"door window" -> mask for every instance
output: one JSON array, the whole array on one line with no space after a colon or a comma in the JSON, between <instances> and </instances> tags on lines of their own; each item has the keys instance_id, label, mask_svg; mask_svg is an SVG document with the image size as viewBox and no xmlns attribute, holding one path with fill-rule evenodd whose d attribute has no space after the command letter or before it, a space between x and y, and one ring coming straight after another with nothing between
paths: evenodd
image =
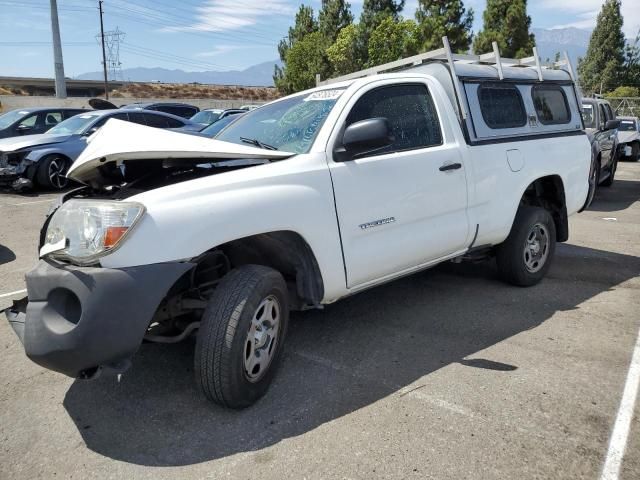
<instances>
[{"instance_id":1,"label":"door window","mask_svg":"<svg viewBox=\"0 0 640 480\"><path fill-rule=\"evenodd\" d=\"M613 120L615 119L615 115L611 108L609 104L605 104L605 107L607 111L608 120Z\"/></svg>"},{"instance_id":2,"label":"door window","mask_svg":"<svg viewBox=\"0 0 640 480\"><path fill-rule=\"evenodd\" d=\"M130 121L129 116L131 116L131 114L123 113L118 113L111 115L103 118L99 121L94 124L92 128L94 130L96 130L103 126L108 120L112 119L116 119L124 121Z\"/></svg>"},{"instance_id":3,"label":"door window","mask_svg":"<svg viewBox=\"0 0 640 480\"><path fill-rule=\"evenodd\" d=\"M20 122L19 127L27 127L31 128L35 127L38 114L34 114L27 117L26 117Z\"/></svg>"},{"instance_id":4,"label":"door window","mask_svg":"<svg viewBox=\"0 0 640 480\"><path fill-rule=\"evenodd\" d=\"M143 125L147 125L146 119L144 114L140 112L130 112L129 115L129 121L139 124Z\"/></svg>"},{"instance_id":5,"label":"door window","mask_svg":"<svg viewBox=\"0 0 640 480\"><path fill-rule=\"evenodd\" d=\"M45 115L45 119L44 124L46 128L50 128L58 124L62 119L62 113L58 111L54 111L56 112L47 112Z\"/></svg>"},{"instance_id":6,"label":"door window","mask_svg":"<svg viewBox=\"0 0 640 480\"><path fill-rule=\"evenodd\" d=\"M185 124L179 120L169 117L165 117L165 118L168 128L179 128L184 127Z\"/></svg>"},{"instance_id":7,"label":"door window","mask_svg":"<svg viewBox=\"0 0 640 480\"><path fill-rule=\"evenodd\" d=\"M417 84L404 84L377 88L364 94L357 102L349 114L346 122L347 126L362 120L381 117L388 120L394 139L392 144L376 151L367 156L378 155L400 151L423 148L442 144L442 135L436 109L430 94L425 85Z\"/></svg>"},{"instance_id":8,"label":"door window","mask_svg":"<svg viewBox=\"0 0 640 480\"><path fill-rule=\"evenodd\" d=\"M167 128L168 126L167 118L161 115L157 115L152 113L145 113L144 115L147 125L152 127L159 128Z\"/></svg>"}]
</instances>

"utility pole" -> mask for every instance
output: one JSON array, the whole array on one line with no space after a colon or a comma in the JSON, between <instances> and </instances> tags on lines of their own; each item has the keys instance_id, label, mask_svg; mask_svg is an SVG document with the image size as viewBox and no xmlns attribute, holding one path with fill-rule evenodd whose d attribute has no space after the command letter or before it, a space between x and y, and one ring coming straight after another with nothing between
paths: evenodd
<instances>
[{"instance_id":1,"label":"utility pole","mask_svg":"<svg viewBox=\"0 0 640 480\"><path fill-rule=\"evenodd\" d=\"M103 10L102 8L103 0L99 0L100 25L101 31L101 41L102 49L103 67L104 81L105 95L105 99L108 100L109 98L108 85L107 68L105 48L105 43L103 21Z\"/></svg>"},{"instance_id":2,"label":"utility pole","mask_svg":"<svg viewBox=\"0 0 640 480\"><path fill-rule=\"evenodd\" d=\"M62 51L59 24L57 4L57 0L50 0L51 21L54 59L55 83L56 98L67 98L66 85L64 71Z\"/></svg>"}]
</instances>

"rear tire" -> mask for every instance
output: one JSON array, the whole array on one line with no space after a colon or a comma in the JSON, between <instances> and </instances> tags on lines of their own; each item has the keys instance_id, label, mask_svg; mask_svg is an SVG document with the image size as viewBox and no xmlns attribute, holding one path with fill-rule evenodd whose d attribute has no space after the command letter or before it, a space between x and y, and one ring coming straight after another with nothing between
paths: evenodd
<instances>
[{"instance_id":1,"label":"rear tire","mask_svg":"<svg viewBox=\"0 0 640 480\"><path fill-rule=\"evenodd\" d=\"M272 268L256 265L246 265L233 270L222 279L203 314L196 342L195 361L195 372L197 384L208 399L223 406L238 409L252 405L266 393L274 377L281 356L289 318L287 286L281 274Z\"/></svg>"},{"instance_id":2,"label":"rear tire","mask_svg":"<svg viewBox=\"0 0 640 480\"><path fill-rule=\"evenodd\" d=\"M555 252L556 240L556 229L553 219L548 211L540 207L523 206L519 208L510 233L506 240L497 249L496 256L498 269L500 276L504 281L513 285L525 287L539 283L546 274L549 268Z\"/></svg>"},{"instance_id":3,"label":"rear tire","mask_svg":"<svg viewBox=\"0 0 640 480\"><path fill-rule=\"evenodd\" d=\"M57 155L49 155L40 161L36 173L36 178L38 185L46 189L59 190L65 189L69 182L65 175L69 167L69 161L64 157Z\"/></svg>"}]
</instances>

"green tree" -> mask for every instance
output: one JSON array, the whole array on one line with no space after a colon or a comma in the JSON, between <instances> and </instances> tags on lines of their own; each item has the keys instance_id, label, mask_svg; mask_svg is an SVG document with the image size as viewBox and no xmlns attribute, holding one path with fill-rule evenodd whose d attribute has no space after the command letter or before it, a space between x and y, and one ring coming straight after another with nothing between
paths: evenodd
<instances>
[{"instance_id":1,"label":"green tree","mask_svg":"<svg viewBox=\"0 0 640 480\"><path fill-rule=\"evenodd\" d=\"M610 92L605 96L614 98L619 97L640 97L640 88L633 87L629 86L621 86Z\"/></svg>"},{"instance_id":2,"label":"green tree","mask_svg":"<svg viewBox=\"0 0 640 480\"><path fill-rule=\"evenodd\" d=\"M522 58L532 54L532 50L535 45L535 36L529 32L531 19L527 14L527 0L487 0L487 5L483 15L483 28L474 39L473 48L475 53L480 54L492 51L492 42L497 41L502 56L510 58Z\"/></svg>"},{"instance_id":3,"label":"green tree","mask_svg":"<svg viewBox=\"0 0 640 480\"><path fill-rule=\"evenodd\" d=\"M318 23L314 16L313 9L309 6L301 5L296 13L294 26L289 28L288 34L287 38L281 40L278 45L278 50L280 59L283 63L283 67L275 66L273 78L275 86L281 91L285 93L290 93L294 91L291 87L291 83L287 77L286 70L286 60L288 51L292 48L295 43L305 38L305 36L318 30Z\"/></svg>"},{"instance_id":4,"label":"green tree","mask_svg":"<svg viewBox=\"0 0 640 480\"><path fill-rule=\"evenodd\" d=\"M427 51L442 48L442 37L447 35L453 51L464 53L468 51L471 44L474 14L472 9L466 10L461 0L420 0L415 15L418 26L416 38L418 42L420 51Z\"/></svg>"},{"instance_id":5,"label":"green tree","mask_svg":"<svg viewBox=\"0 0 640 480\"><path fill-rule=\"evenodd\" d=\"M371 34L369 39L368 48L368 66L373 66L387 63L408 56L416 54L418 49L417 40L417 24L412 20L395 21L390 17L385 17Z\"/></svg>"},{"instance_id":6,"label":"green tree","mask_svg":"<svg viewBox=\"0 0 640 480\"><path fill-rule=\"evenodd\" d=\"M628 42L625 48L623 73L622 76L622 82L626 85L640 85L640 31L639 31L633 43Z\"/></svg>"},{"instance_id":7,"label":"green tree","mask_svg":"<svg viewBox=\"0 0 640 480\"><path fill-rule=\"evenodd\" d=\"M321 9L319 13L318 22L319 30L328 41L332 43L337 39L338 35L342 29L352 24L353 20L353 16L350 9L350 4L342 0L323 0Z\"/></svg>"},{"instance_id":8,"label":"green tree","mask_svg":"<svg viewBox=\"0 0 640 480\"><path fill-rule=\"evenodd\" d=\"M596 27L592 33L586 55L579 63L578 70L582 88L586 93L602 92L615 89L619 84L623 72L625 48L625 38L622 32L623 20L621 13L621 0L606 0L597 18Z\"/></svg>"},{"instance_id":9,"label":"green tree","mask_svg":"<svg viewBox=\"0 0 640 480\"><path fill-rule=\"evenodd\" d=\"M354 72L360 70L363 66L359 59L357 49L357 45L360 37L359 26L355 24L350 24L339 32L336 40L326 51L332 74L339 76Z\"/></svg>"},{"instance_id":10,"label":"green tree","mask_svg":"<svg viewBox=\"0 0 640 480\"><path fill-rule=\"evenodd\" d=\"M284 72L284 76L287 81L287 86L290 92L294 92L314 87L315 85L315 76L317 72L324 78L326 78L328 69L325 54L326 45L324 37L321 32L317 31L308 34L301 39L295 42L288 50L286 56L286 66Z\"/></svg>"},{"instance_id":11,"label":"green tree","mask_svg":"<svg viewBox=\"0 0 640 480\"><path fill-rule=\"evenodd\" d=\"M400 21L400 14L404 6L405 0L393 1L395 0L364 0L362 12L360 18L359 30L360 34L357 45L358 62L364 65L368 63L368 47L369 39L372 33L381 22L386 18L390 18L394 21Z\"/></svg>"}]
</instances>

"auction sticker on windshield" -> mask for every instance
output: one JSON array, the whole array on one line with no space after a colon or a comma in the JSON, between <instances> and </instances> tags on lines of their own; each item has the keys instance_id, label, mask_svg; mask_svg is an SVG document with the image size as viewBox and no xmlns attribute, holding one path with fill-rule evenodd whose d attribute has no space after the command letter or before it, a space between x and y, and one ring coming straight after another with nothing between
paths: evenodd
<instances>
[{"instance_id":1,"label":"auction sticker on windshield","mask_svg":"<svg viewBox=\"0 0 640 480\"><path fill-rule=\"evenodd\" d=\"M334 100L339 98L344 91L343 89L332 89L330 90L323 90L312 93L305 98L304 97L304 101L311 101Z\"/></svg>"}]
</instances>

